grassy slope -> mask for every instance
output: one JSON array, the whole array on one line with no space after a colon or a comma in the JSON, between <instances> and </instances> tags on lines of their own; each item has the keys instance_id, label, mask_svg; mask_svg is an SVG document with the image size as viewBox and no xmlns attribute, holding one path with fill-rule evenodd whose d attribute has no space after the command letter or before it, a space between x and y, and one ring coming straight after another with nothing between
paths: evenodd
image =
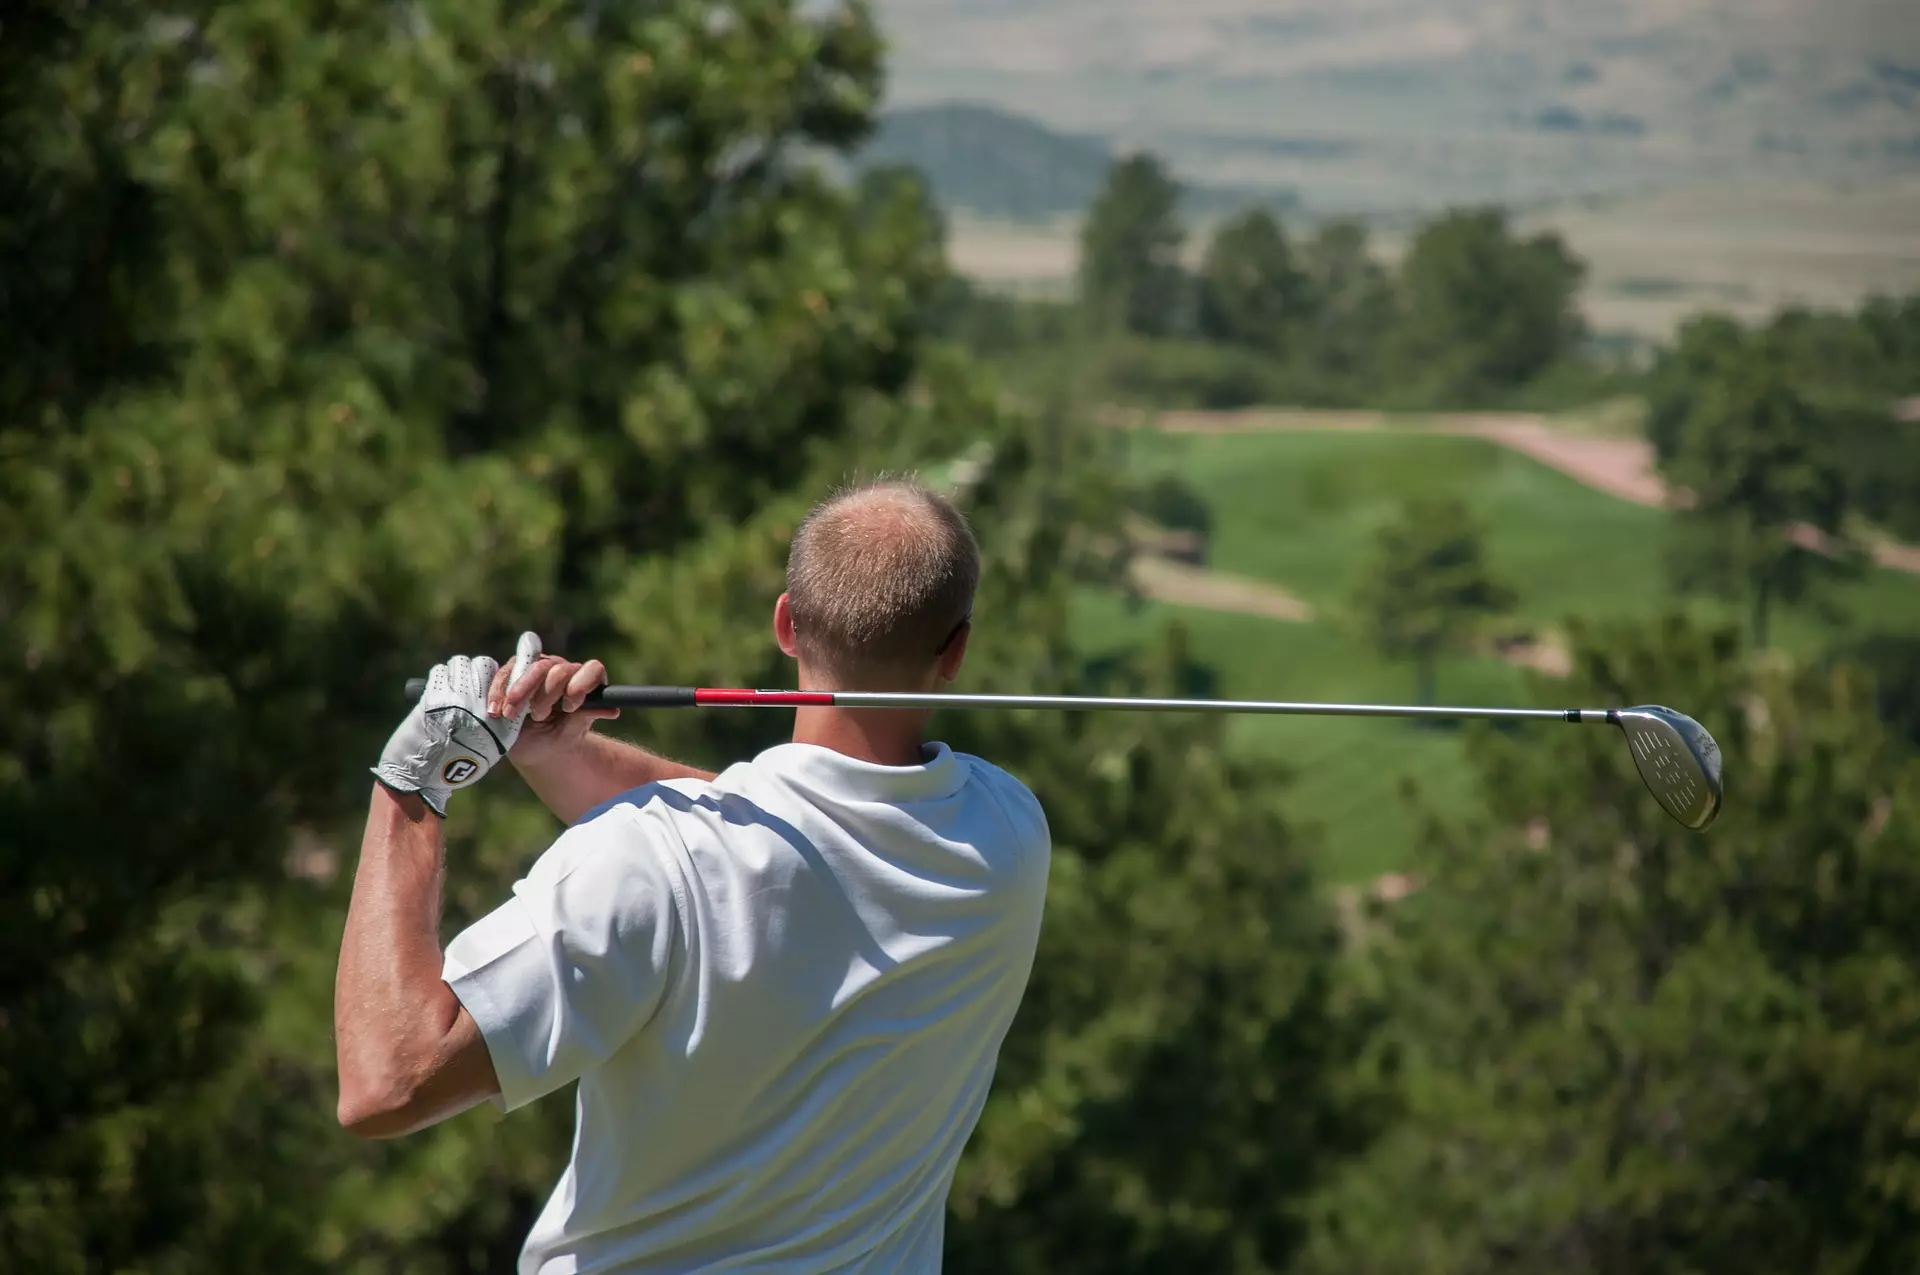
<instances>
[{"instance_id":1,"label":"grassy slope","mask_svg":"<svg viewBox=\"0 0 1920 1275\"><path fill-rule=\"evenodd\" d=\"M1232 721L1229 737L1238 748L1283 762L1293 773L1285 808L1297 823L1319 825L1323 839L1322 872L1335 883L1366 879L1405 865L1417 830L1418 812L1399 796L1402 781L1416 783L1423 806L1450 813L1464 813L1471 805L1470 775L1454 733L1408 722L1243 716ZM1078 599L1077 635L1086 649L1125 645L1172 621L1189 633L1196 657L1216 669L1221 697L1405 702L1413 697L1410 674L1361 652L1336 628L1327 624L1284 624L1251 617L1151 604L1132 614L1117 596L1089 591ZM1520 703L1522 675L1493 661L1455 661L1441 668L1441 687L1450 698Z\"/></svg>"},{"instance_id":2,"label":"grassy slope","mask_svg":"<svg viewBox=\"0 0 1920 1275\"><path fill-rule=\"evenodd\" d=\"M1472 503L1489 529L1489 554L1495 568L1519 591L1522 623L1551 629L1572 616L1606 619L1652 617L1682 604L1704 616L1732 614L1723 603L1675 597L1665 581L1665 514L1608 497L1497 445L1479 440L1405 434L1313 433L1208 437L1131 434L1131 464L1141 473L1177 470L1208 496L1215 518L1212 566L1272 581L1312 601L1323 614L1314 624L1296 625L1161 606L1130 614L1117 598L1089 594L1081 599L1077 623L1084 643L1095 650L1172 618L1187 626L1198 656L1220 671L1222 695L1351 700L1410 698L1412 680L1405 669L1385 664L1352 636L1343 612L1346 597L1369 558L1373 534L1411 495L1455 495ZM1402 779L1418 783L1424 804L1443 811L1464 811L1473 799L1457 733L1404 724L1252 717L1235 723L1233 737L1242 747L1289 761L1298 775L1290 802L1299 819L1324 825L1328 878L1347 882L1406 865L1417 817L1397 795ZM1879 572L1836 593L1843 627L1920 631L1920 578ZM1456 702L1527 702L1528 677L1490 659L1462 659L1441 668L1440 696ZM1776 641L1809 652L1831 644L1837 623L1800 609L1776 617Z\"/></svg>"}]
</instances>

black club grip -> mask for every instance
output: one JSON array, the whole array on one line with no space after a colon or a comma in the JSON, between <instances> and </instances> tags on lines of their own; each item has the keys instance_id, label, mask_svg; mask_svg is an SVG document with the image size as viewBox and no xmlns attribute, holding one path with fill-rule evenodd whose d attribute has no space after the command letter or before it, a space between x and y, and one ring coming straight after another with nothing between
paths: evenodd
<instances>
[{"instance_id":1,"label":"black club grip","mask_svg":"<svg viewBox=\"0 0 1920 1275\"><path fill-rule=\"evenodd\" d=\"M690 687L615 685L600 688L588 694L584 702L586 706L626 708L671 708L696 706L696 691ZM426 678L412 678L404 685L407 702L417 701L426 688Z\"/></svg>"}]
</instances>

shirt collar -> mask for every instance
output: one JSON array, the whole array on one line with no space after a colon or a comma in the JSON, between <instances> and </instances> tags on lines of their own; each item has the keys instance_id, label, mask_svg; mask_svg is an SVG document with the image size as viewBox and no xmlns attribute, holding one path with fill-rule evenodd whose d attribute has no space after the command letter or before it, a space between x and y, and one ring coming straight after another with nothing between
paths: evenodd
<instances>
[{"instance_id":1,"label":"shirt collar","mask_svg":"<svg viewBox=\"0 0 1920 1275\"><path fill-rule=\"evenodd\" d=\"M839 797L896 804L944 798L960 791L969 777L959 758L942 742L923 744L924 763L917 766L886 766L861 760L814 744L788 743L769 748L756 757L755 765Z\"/></svg>"}]
</instances>

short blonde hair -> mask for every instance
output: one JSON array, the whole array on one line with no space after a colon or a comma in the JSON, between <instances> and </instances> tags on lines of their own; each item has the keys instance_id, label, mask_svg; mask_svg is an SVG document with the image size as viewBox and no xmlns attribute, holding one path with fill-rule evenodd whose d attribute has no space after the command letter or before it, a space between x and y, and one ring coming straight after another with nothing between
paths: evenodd
<instances>
[{"instance_id":1,"label":"short blonde hair","mask_svg":"<svg viewBox=\"0 0 1920 1275\"><path fill-rule=\"evenodd\" d=\"M970 617L980 569L978 545L966 518L949 499L909 478L889 477L841 490L812 508L792 539L787 574L789 602L801 654L849 689L920 676L944 652Z\"/></svg>"}]
</instances>

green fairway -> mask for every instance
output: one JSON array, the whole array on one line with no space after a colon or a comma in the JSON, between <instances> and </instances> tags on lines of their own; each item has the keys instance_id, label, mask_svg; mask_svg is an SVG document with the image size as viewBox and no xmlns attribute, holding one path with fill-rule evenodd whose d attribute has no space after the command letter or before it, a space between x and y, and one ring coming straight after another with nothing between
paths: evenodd
<instances>
[{"instance_id":1,"label":"green fairway","mask_svg":"<svg viewBox=\"0 0 1920 1275\"><path fill-rule=\"evenodd\" d=\"M1128 434L1131 466L1142 475L1172 470L1191 482L1210 503L1215 522L1209 566L1273 582L1337 616L1373 553L1374 536L1408 499L1420 496L1458 497L1472 506L1487 528L1491 566L1518 592L1518 618L1529 625L1556 626L1571 616L1605 619L1651 617L1682 607L1707 617L1739 614L1725 602L1676 596L1666 573L1669 514L1614 498L1489 440L1402 432L1313 432L1233 435L1172 435L1141 431ZM1823 649L1844 629L1920 630L1920 576L1873 569L1862 579L1831 591L1839 616L1825 619L1812 608L1778 610L1773 641L1792 650Z\"/></svg>"},{"instance_id":2,"label":"green fairway","mask_svg":"<svg viewBox=\"0 0 1920 1275\"><path fill-rule=\"evenodd\" d=\"M1519 595L1518 616L1523 625L1550 630L1570 619L1652 618L1680 606L1704 617L1736 615L1728 603L1678 597L1668 584L1665 560L1669 514L1613 498L1490 441L1410 432L1316 432L1209 436L1130 433L1130 467L1142 476L1171 470L1188 480L1209 502L1215 522L1208 565L1218 570L1270 581L1311 602L1321 614L1301 625L1155 603L1130 610L1118 596L1087 590L1078 598L1075 627L1083 648L1096 652L1124 645L1172 621L1186 626L1196 657L1218 672L1223 697L1409 701L1414 684L1408 667L1386 663L1360 640L1346 601L1372 553L1375 533L1411 496L1454 496L1469 502L1487 527L1489 561ZM1249 717L1235 720L1229 734L1236 747L1285 762L1295 775L1286 806L1296 820L1322 827L1326 879L1348 883L1409 866L1419 815L1399 794L1404 782L1419 788L1419 805L1444 813L1467 813L1476 799L1459 732L1398 722ZM1920 630L1920 578L1879 569L1833 593L1839 613L1826 619L1811 608L1782 609L1774 619L1775 641L1802 652L1826 649L1851 630ZM1437 692L1445 702L1529 703L1552 692L1529 693L1529 675L1490 658L1460 658L1441 665Z\"/></svg>"},{"instance_id":3,"label":"green fairway","mask_svg":"<svg viewBox=\"0 0 1920 1275\"><path fill-rule=\"evenodd\" d=\"M1233 719L1228 736L1236 748L1284 763L1294 776L1284 806L1296 823L1319 826L1324 844L1321 871L1331 883L1361 881L1406 866L1418 825L1418 808L1402 798L1401 785L1411 782L1418 788L1418 806L1450 814L1466 813L1475 800L1458 730L1400 721L1248 716ZM1076 600L1075 631L1082 648L1094 652L1125 646L1172 622L1186 628L1197 657L1217 671L1221 697L1406 702L1414 697L1409 671L1385 664L1329 623L1288 624L1251 617L1151 603L1133 611L1115 594L1086 590ZM1438 675L1442 698L1466 702L1525 703L1524 674L1496 661L1463 659L1443 662Z\"/></svg>"}]
</instances>

